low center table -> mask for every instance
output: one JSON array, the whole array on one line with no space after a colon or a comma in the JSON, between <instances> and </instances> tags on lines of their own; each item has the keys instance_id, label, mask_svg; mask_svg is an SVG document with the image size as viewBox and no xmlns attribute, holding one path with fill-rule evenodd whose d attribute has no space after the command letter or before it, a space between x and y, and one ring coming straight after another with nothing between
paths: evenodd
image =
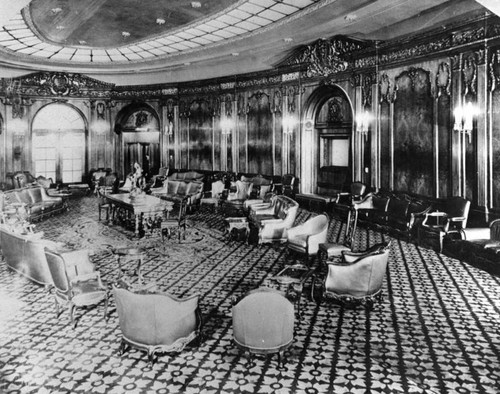
<instances>
[{"instance_id":1,"label":"low center table","mask_svg":"<svg viewBox=\"0 0 500 394\"><path fill-rule=\"evenodd\" d=\"M165 212L168 214L173 208L173 202L160 199L160 198L148 195L144 195L138 198L130 198L129 193L123 193L121 194L110 194L104 196L111 205L113 214L113 222L117 219L127 219L128 215L132 215L134 222L134 228L135 236L139 238L139 232L143 224L145 219L155 220L156 219L161 220ZM118 217L115 217L116 213Z\"/></svg>"},{"instance_id":2,"label":"low center table","mask_svg":"<svg viewBox=\"0 0 500 394\"><path fill-rule=\"evenodd\" d=\"M301 299L305 282L311 277L311 298L314 302L314 295L315 269L309 267L302 264L294 264L296 265L287 266L277 274L269 279L277 284L277 289L285 293L285 296L293 302L297 302L297 313L300 319L301 315Z\"/></svg>"}]
</instances>

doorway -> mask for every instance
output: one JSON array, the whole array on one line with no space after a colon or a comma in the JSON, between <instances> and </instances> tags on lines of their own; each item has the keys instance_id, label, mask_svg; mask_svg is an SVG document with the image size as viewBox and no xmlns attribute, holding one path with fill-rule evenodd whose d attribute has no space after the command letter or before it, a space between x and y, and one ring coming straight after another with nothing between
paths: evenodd
<instances>
[{"instance_id":1,"label":"doorway","mask_svg":"<svg viewBox=\"0 0 500 394\"><path fill-rule=\"evenodd\" d=\"M41 175L52 180L57 183L69 183L82 182L85 173L86 163L86 127L84 118L76 109L66 104L55 103L45 106L35 115L32 126L32 146L34 170L35 176Z\"/></svg>"},{"instance_id":2,"label":"doorway","mask_svg":"<svg viewBox=\"0 0 500 394\"><path fill-rule=\"evenodd\" d=\"M120 136L120 166L122 170L122 174L126 175L133 171L134 163L138 163L142 168L146 177L150 177L158 173L161 159L160 154L160 129L158 116L154 110L145 103L134 103L122 109L118 115L115 128L118 132Z\"/></svg>"},{"instance_id":3,"label":"doorway","mask_svg":"<svg viewBox=\"0 0 500 394\"><path fill-rule=\"evenodd\" d=\"M353 113L352 106L346 94L339 86L321 86L312 93L306 105L304 128L302 136L302 161L301 172L302 186L301 190L306 193L315 193L320 188L339 190L345 189L351 183L353 171L352 147Z\"/></svg>"}]
</instances>

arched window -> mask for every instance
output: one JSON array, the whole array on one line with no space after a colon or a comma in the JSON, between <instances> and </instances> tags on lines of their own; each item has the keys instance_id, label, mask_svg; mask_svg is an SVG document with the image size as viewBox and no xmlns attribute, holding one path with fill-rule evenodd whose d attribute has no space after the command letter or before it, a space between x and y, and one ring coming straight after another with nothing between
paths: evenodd
<instances>
[{"instance_id":1,"label":"arched window","mask_svg":"<svg viewBox=\"0 0 500 394\"><path fill-rule=\"evenodd\" d=\"M85 122L79 112L70 106L63 104L50 104L40 110L36 115L33 122L33 158L35 166L35 176L41 175L52 178L56 182L70 183L81 182L85 169Z\"/></svg>"}]
</instances>

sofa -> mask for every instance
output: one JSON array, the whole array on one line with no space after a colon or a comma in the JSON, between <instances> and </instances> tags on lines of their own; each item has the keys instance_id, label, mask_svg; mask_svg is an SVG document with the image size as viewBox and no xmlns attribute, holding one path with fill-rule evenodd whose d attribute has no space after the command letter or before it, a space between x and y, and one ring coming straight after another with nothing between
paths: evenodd
<instances>
[{"instance_id":1,"label":"sofa","mask_svg":"<svg viewBox=\"0 0 500 394\"><path fill-rule=\"evenodd\" d=\"M189 197L187 206L188 210L192 210L193 207L198 206L203 195L203 190L204 184L200 181L171 180L167 178L164 182L162 187L154 188L150 189L152 195L163 199L175 202L181 202L185 197Z\"/></svg>"},{"instance_id":2,"label":"sofa","mask_svg":"<svg viewBox=\"0 0 500 394\"><path fill-rule=\"evenodd\" d=\"M23 234L14 230L11 226L4 224L0 224L0 247L2 251L3 258L8 267L25 277L39 284L48 286L52 285L52 277L49 269L44 251L46 247L53 249L58 248L60 245L48 240L42 238L42 233L36 233L32 234L28 233Z\"/></svg>"},{"instance_id":3,"label":"sofa","mask_svg":"<svg viewBox=\"0 0 500 394\"><path fill-rule=\"evenodd\" d=\"M376 193L368 193L365 197L358 201L353 203L352 207L355 223L362 222L373 226L382 231L407 238L408 240L416 238L418 229L426 215L432 208L432 203L406 194L402 194L380 191Z\"/></svg>"},{"instance_id":4,"label":"sofa","mask_svg":"<svg viewBox=\"0 0 500 394\"><path fill-rule=\"evenodd\" d=\"M270 205L259 209L252 210L249 218L251 230L251 237L258 237L258 244L277 241L282 243L287 241L287 230L293 226L297 213L299 205L296 201L287 196L281 195L272 197Z\"/></svg>"},{"instance_id":5,"label":"sofa","mask_svg":"<svg viewBox=\"0 0 500 394\"><path fill-rule=\"evenodd\" d=\"M40 220L47 216L49 216L59 212L66 208L61 197L49 196L45 188L39 185L33 185L27 187L9 190L3 192L3 210L16 209L20 214L26 216L26 220L30 221Z\"/></svg>"},{"instance_id":6,"label":"sofa","mask_svg":"<svg viewBox=\"0 0 500 394\"><path fill-rule=\"evenodd\" d=\"M473 228L464 228L456 232L449 233L444 237L443 244L443 252L448 256L469 262L473 265L495 275L500 275L500 219L496 219L491 222L489 227Z\"/></svg>"},{"instance_id":7,"label":"sofa","mask_svg":"<svg viewBox=\"0 0 500 394\"><path fill-rule=\"evenodd\" d=\"M177 181L181 180L182 181L190 182L192 181L203 182L205 175L195 171L180 171L169 175L165 178L168 180Z\"/></svg>"}]
</instances>

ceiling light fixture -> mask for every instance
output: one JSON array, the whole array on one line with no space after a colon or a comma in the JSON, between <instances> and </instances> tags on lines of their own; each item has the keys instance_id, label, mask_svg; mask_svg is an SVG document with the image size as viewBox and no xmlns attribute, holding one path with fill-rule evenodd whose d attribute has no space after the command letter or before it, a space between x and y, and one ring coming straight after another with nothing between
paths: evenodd
<instances>
[{"instance_id":1,"label":"ceiling light fixture","mask_svg":"<svg viewBox=\"0 0 500 394\"><path fill-rule=\"evenodd\" d=\"M56 7L57 8L52 8L51 10L52 14L56 15L57 14L61 12L62 10L62 8Z\"/></svg>"},{"instance_id":2,"label":"ceiling light fixture","mask_svg":"<svg viewBox=\"0 0 500 394\"><path fill-rule=\"evenodd\" d=\"M234 52L230 54L234 57L240 56L239 55L239 53L238 52Z\"/></svg>"},{"instance_id":3,"label":"ceiling light fixture","mask_svg":"<svg viewBox=\"0 0 500 394\"><path fill-rule=\"evenodd\" d=\"M84 40L80 40L79 43L80 45L84 45L88 43Z\"/></svg>"},{"instance_id":4,"label":"ceiling light fixture","mask_svg":"<svg viewBox=\"0 0 500 394\"><path fill-rule=\"evenodd\" d=\"M130 33L126 31L123 31L122 34L123 38L124 36L125 38L130 36Z\"/></svg>"},{"instance_id":5,"label":"ceiling light fixture","mask_svg":"<svg viewBox=\"0 0 500 394\"><path fill-rule=\"evenodd\" d=\"M156 22L158 25L162 25L165 24L165 19L161 18L157 18L156 21Z\"/></svg>"},{"instance_id":6,"label":"ceiling light fixture","mask_svg":"<svg viewBox=\"0 0 500 394\"><path fill-rule=\"evenodd\" d=\"M56 26L56 29L59 30L63 30L66 28L64 26L60 25Z\"/></svg>"},{"instance_id":7,"label":"ceiling light fixture","mask_svg":"<svg viewBox=\"0 0 500 394\"><path fill-rule=\"evenodd\" d=\"M191 7L194 8L201 8L201 2L197 1L193 1L192 3L191 1Z\"/></svg>"},{"instance_id":8,"label":"ceiling light fixture","mask_svg":"<svg viewBox=\"0 0 500 394\"><path fill-rule=\"evenodd\" d=\"M186 62L185 61L184 66L188 66L192 64L190 62Z\"/></svg>"},{"instance_id":9,"label":"ceiling light fixture","mask_svg":"<svg viewBox=\"0 0 500 394\"><path fill-rule=\"evenodd\" d=\"M283 37L283 41L286 43L291 43L293 40L293 38L289 37L285 37L284 39Z\"/></svg>"}]
</instances>

